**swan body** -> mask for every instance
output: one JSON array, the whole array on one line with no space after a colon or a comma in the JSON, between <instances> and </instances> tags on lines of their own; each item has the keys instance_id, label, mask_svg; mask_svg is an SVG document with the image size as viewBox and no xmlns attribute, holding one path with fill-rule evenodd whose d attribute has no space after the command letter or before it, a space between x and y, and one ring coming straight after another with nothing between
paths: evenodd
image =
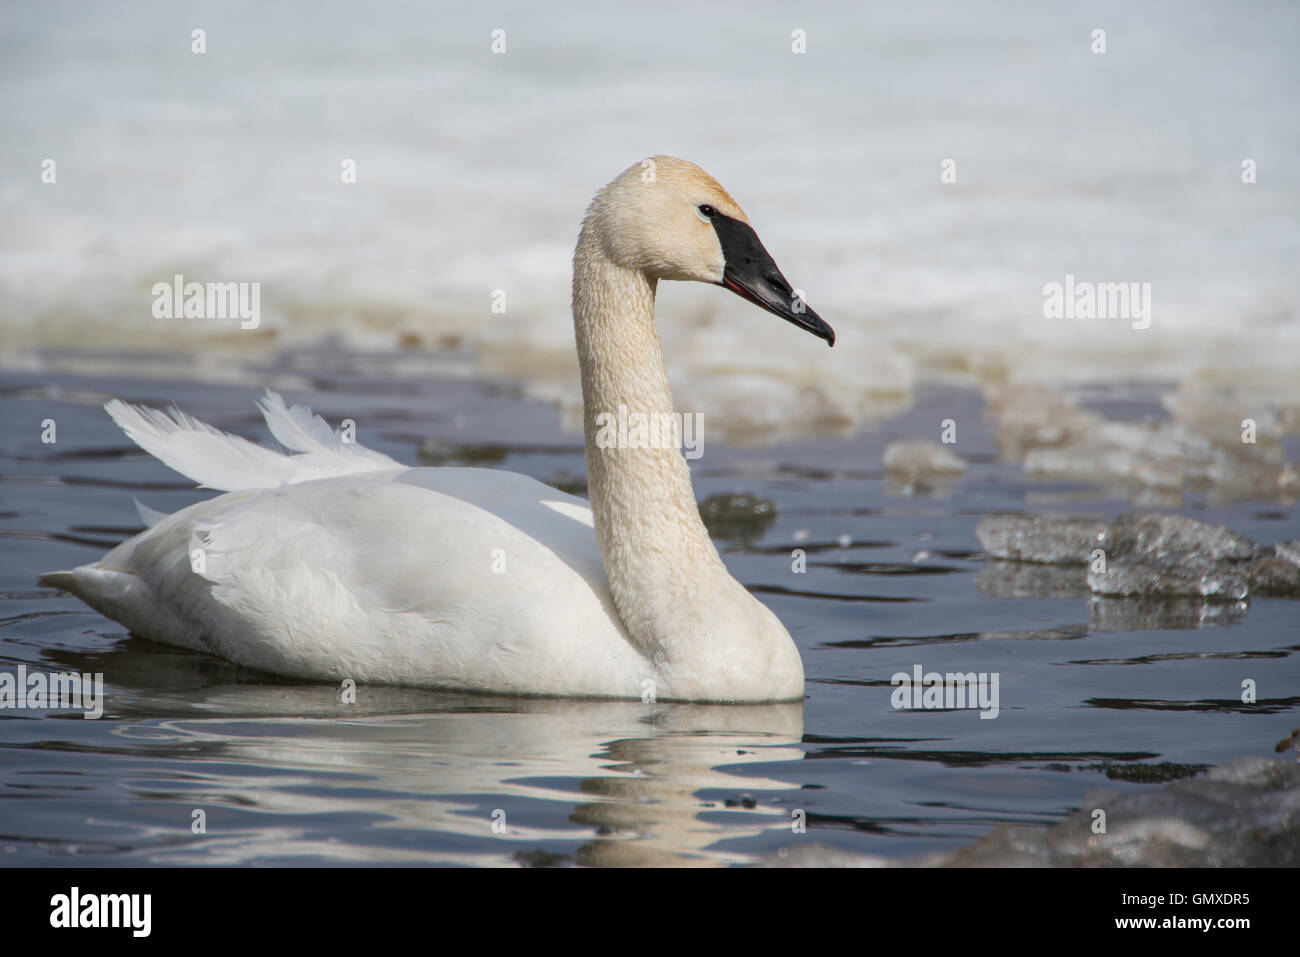
<instances>
[{"instance_id":1,"label":"swan body","mask_svg":"<svg viewBox=\"0 0 1300 957\"><path fill-rule=\"evenodd\" d=\"M583 388L590 503L514 472L471 468L412 468L343 438L303 406L288 407L269 390L261 404L269 429L289 455L216 430L175 410L170 415L113 400L105 408L133 441L181 474L225 493L167 516L141 511L149 527L90 565L44 575L41 583L67 590L143 637L214 654L280 675L518 694L704 701L776 701L802 698L803 672L797 648L780 621L727 572L699 517L685 459L677 448L606 448L595 440L597 415L621 406L651 414L672 413L673 407L654 321L654 292L659 278L717 283L833 343L833 331L794 295L734 201L694 163L655 156L649 183L642 163L630 168L597 195L586 215L574 259L573 309Z\"/></svg>"}]
</instances>

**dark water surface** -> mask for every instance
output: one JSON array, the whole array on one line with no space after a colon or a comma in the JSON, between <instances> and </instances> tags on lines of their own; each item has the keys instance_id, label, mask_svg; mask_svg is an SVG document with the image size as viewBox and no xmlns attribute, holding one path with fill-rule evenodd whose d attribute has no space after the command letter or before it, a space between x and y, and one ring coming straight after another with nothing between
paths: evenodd
<instances>
[{"instance_id":1,"label":"dark water surface","mask_svg":"<svg viewBox=\"0 0 1300 957\"><path fill-rule=\"evenodd\" d=\"M1052 589L984 556L972 530L987 513L1063 511L1109 518L1134 507L1126 497L1076 484L1035 482L997 456L975 390L923 389L910 410L866 434L742 450L707 441L693 476L727 566L783 619L803 651L808 681L803 705L728 707L510 699L361 686L356 704L342 704L337 687L283 680L137 638L69 597L37 587L39 572L86 563L142 527L131 499L167 512L208 496L131 446L98 407L108 397L180 407L219 427L265 440L252 388L109 376L6 374L0 452L0 670L103 672L107 709L101 721L46 711L0 711L0 861L8 864L293 863L547 864L742 863L807 842L900 859L970 844L999 823L1051 824L1078 807L1089 787L1143 790L1242 755L1265 754L1300 721L1300 605L1256 598L1241 612L1096 600L1070 583ZM410 381L388 375L383 361L322 352L301 354L259 377L332 421L355 419L360 441L411 464L475 464L512 469L581 492L582 440L560 429L558 412L503 385L461 379ZM898 711L891 706L891 674L924 671L999 673L1000 713L990 721L974 710ZM955 418L967 474L943 487L908 490L883 480L883 446L899 437L935 437L942 419ZM1263 544L1300 537L1300 508L1286 501L1209 504L1193 495L1174 511L1224 525ZM1136 388L1095 393L1112 418L1149 414L1155 393ZM41 444L42 420L57 422L57 443ZM1244 680L1258 684L1258 703L1240 702ZM806 551L806 574L791 572L794 548ZM739 493L771 503L747 511Z\"/></svg>"}]
</instances>

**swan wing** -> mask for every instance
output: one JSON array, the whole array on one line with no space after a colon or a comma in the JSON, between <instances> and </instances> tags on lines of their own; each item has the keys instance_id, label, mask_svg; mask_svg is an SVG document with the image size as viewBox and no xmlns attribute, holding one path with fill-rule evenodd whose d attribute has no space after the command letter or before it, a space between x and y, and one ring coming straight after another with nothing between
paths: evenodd
<instances>
[{"instance_id":1,"label":"swan wing","mask_svg":"<svg viewBox=\"0 0 1300 957\"><path fill-rule=\"evenodd\" d=\"M630 643L612 602L587 502L514 472L471 468L406 468L390 458L344 441L323 420L269 392L261 404L273 436L293 453L284 454L221 432L185 415L110 403L109 411L132 439L169 466L210 487L234 489L171 515L145 514L150 528L108 552L98 563L44 576L41 583L63 588L143 637L217 654L241 664L282 675L534 694L638 696L651 667Z\"/></svg>"},{"instance_id":2,"label":"swan wing","mask_svg":"<svg viewBox=\"0 0 1300 957\"><path fill-rule=\"evenodd\" d=\"M347 440L304 406L287 407L281 397L268 389L260 404L270 431L276 439L297 454L287 455L217 429L175 408L167 412L113 400L104 405L107 412L131 440L169 467L195 481L199 486L226 491L272 487L335 476L405 467L394 459Z\"/></svg>"}]
</instances>

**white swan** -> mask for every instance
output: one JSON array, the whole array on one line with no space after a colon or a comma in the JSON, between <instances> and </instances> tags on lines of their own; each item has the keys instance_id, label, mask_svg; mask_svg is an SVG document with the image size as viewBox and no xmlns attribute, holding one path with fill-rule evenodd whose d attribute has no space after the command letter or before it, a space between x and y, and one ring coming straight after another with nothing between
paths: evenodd
<instances>
[{"instance_id":1,"label":"white swan","mask_svg":"<svg viewBox=\"0 0 1300 957\"><path fill-rule=\"evenodd\" d=\"M521 694L704 701L775 701L801 699L804 675L797 647L778 619L727 572L700 519L686 461L678 448L602 448L595 435L600 412L673 413L673 405L653 313L659 279L716 283L834 344L834 331L795 295L732 198L697 165L663 155L631 167L598 193L585 216L574 256L573 311L581 371L590 504L520 474L471 468L412 468L340 438L319 417L268 392L261 407L275 439L297 454L285 455L209 427L174 410L170 415L113 401L105 408L131 439L168 466L223 494L168 516L145 514L152 527L118 546L96 563L42 576L40 583L69 591L142 637L214 653L246 666L288 676Z\"/></svg>"}]
</instances>

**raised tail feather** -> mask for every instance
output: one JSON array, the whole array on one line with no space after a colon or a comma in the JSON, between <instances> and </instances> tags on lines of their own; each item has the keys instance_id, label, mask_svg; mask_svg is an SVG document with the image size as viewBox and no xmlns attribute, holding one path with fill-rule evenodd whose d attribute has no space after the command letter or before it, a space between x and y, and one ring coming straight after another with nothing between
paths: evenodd
<instances>
[{"instance_id":1,"label":"raised tail feather","mask_svg":"<svg viewBox=\"0 0 1300 957\"><path fill-rule=\"evenodd\" d=\"M73 592L76 581L74 572L69 570L60 570L39 575L38 582L40 586L58 589L69 592Z\"/></svg>"},{"instance_id":2,"label":"raised tail feather","mask_svg":"<svg viewBox=\"0 0 1300 957\"><path fill-rule=\"evenodd\" d=\"M173 407L168 413L112 399L104 408L129 438L164 464L204 487L225 491L272 487L330 477L404 467L396 460L352 442L347 442L319 416L314 416L306 406L286 407L281 396L268 390L259 404L273 437L296 454L284 454L214 428Z\"/></svg>"}]
</instances>

